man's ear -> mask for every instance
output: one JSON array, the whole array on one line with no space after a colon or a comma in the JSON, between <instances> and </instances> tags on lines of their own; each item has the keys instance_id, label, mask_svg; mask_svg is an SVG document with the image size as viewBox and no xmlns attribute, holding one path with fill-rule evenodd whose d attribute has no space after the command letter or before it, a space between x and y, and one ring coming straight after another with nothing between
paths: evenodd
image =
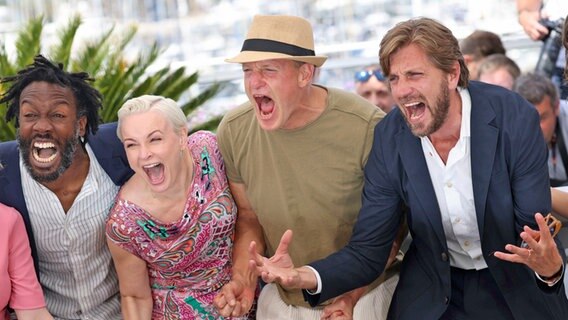
<instances>
[{"instance_id":1,"label":"man's ear","mask_svg":"<svg viewBox=\"0 0 568 320\"><path fill-rule=\"evenodd\" d=\"M311 64L305 63L299 67L298 78L298 83L300 87L304 87L311 84L315 74L315 66Z\"/></svg>"},{"instance_id":2,"label":"man's ear","mask_svg":"<svg viewBox=\"0 0 568 320\"><path fill-rule=\"evenodd\" d=\"M78 119L79 131L79 135L80 137L84 137L86 134L86 128L87 120L87 116L83 115Z\"/></svg>"},{"instance_id":3,"label":"man's ear","mask_svg":"<svg viewBox=\"0 0 568 320\"><path fill-rule=\"evenodd\" d=\"M458 61L455 61L448 75L448 79L449 89L452 90L456 88L457 88L459 82L461 71L461 67Z\"/></svg>"}]
</instances>

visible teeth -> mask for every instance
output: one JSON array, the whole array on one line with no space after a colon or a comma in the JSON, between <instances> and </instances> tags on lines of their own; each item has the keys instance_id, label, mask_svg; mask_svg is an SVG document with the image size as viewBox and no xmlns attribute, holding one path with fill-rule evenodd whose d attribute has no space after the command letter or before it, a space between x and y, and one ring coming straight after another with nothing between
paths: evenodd
<instances>
[{"instance_id":1,"label":"visible teeth","mask_svg":"<svg viewBox=\"0 0 568 320\"><path fill-rule=\"evenodd\" d=\"M421 102L411 102L413 103L408 103L403 106L410 107L415 106L419 104Z\"/></svg>"},{"instance_id":2,"label":"visible teeth","mask_svg":"<svg viewBox=\"0 0 568 320\"><path fill-rule=\"evenodd\" d=\"M41 142L36 142L35 144L34 142L34 147L37 148L43 149L48 148L54 148L55 146L54 144L50 142L46 142L40 143Z\"/></svg>"},{"instance_id":3,"label":"visible teeth","mask_svg":"<svg viewBox=\"0 0 568 320\"><path fill-rule=\"evenodd\" d=\"M35 160L42 163L47 163L52 161L56 158L57 154L57 153L52 154L50 157L46 158L41 158L37 149L33 149L33 150L32 154Z\"/></svg>"},{"instance_id":4,"label":"visible teeth","mask_svg":"<svg viewBox=\"0 0 568 320\"><path fill-rule=\"evenodd\" d=\"M151 164L143 166L143 168L147 169L158 166L160 164L158 163L153 163L155 164Z\"/></svg>"}]
</instances>

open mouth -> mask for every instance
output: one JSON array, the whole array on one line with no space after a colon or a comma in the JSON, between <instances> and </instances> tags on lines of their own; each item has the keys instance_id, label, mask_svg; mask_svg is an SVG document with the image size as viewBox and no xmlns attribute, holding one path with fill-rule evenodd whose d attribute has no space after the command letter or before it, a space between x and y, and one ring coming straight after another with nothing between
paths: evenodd
<instances>
[{"instance_id":1,"label":"open mouth","mask_svg":"<svg viewBox=\"0 0 568 320\"><path fill-rule=\"evenodd\" d=\"M274 101L269 97L264 95L253 95L254 98L259 111L259 113L262 119L269 119L273 113L275 109Z\"/></svg>"},{"instance_id":2,"label":"open mouth","mask_svg":"<svg viewBox=\"0 0 568 320\"><path fill-rule=\"evenodd\" d=\"M421 118L424 114L426 109L426 105L424 103L420 102L414 102L405 104L404 105L408 115L408 119L412 121L415 121Z\"/></svg>"},{"instance_id":3,"label":"open mouth","mask_svg":"<svg viewBox=\"0 0 568 320\"><path fill-rule=\"evenodd\" d=\"M163 164L159 163L155 163L147 165L146 165L142 167L144 171L147 175L149 179L152 184L158 184L164 181L165 177L164 172L164 168Z\"/></svg>"},{"instance_id":4,"label":"open mouth","mask_svg":"<svg viewBox=\"0 0 568 320\"><path fill-rule=\"evenodd\" d=\"M50 163L56 159L58 153L54 143L50 142L36 142L33 144L32 155L34 160L40 163Z\"/></svg>"}]
</instances>

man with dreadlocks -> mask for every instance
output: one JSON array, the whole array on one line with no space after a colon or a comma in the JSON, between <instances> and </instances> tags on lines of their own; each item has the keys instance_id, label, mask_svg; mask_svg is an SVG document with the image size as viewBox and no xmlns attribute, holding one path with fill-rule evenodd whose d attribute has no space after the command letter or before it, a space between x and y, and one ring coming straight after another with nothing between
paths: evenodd
<instances>
[{"instance_id":1,"label":"man with dreadlocks","mask_svg":"<svg viewBox=\"0 0 568 320\"><path fill-rule=\"evenodd\" d=\"M38 54L32 64L14 76L3 78L1 83L11 83L11 87L0 99L0 104L7 104L6 121L15 120L15 125L18 129L17 140L0 144L0 162L5 167L0 172L0 202L15 208L22 214L30 240L35 266L38 271L49 311L58 319L120 319L120 307L118 281L105 240L105 218L119 188L132 174L125 157L122 145L116 136L116 124L99 126L98 110L102 107L102 95L89 83L92 79L85 73L71 73Z\"/></svg>"}]
</instances>

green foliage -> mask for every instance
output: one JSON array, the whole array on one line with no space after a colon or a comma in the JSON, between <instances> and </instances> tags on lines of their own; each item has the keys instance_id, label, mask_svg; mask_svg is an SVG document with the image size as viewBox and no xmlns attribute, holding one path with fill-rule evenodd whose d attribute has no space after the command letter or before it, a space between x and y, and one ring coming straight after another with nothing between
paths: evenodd
<instances>
[{"instance_id":1,"label":"green foliage","mask_svg":"<svg viewBox=\"0 0 568 320\"><path fill-rule=\"evenodd\" d=\"M188 102L182 102L181 108L187 116L218 92L222 86L217 83L212 85L193 98L189 89L198 82L198 72L187 74L185 67L173 68L167 67L151 72L150 66L158 59L162 51L156 43L144 51L133 61L129 62L124 56L124 50L134 37L137 30L134 25L119 33L112 27L105 31L97 38L86 43L76 44L75 37L83 22L79 16L73 17L57 34L59 42L45 51L41 45L41 38L45 20L40 16L29 21L18 34L16 42L16 56L13 62L8 57L5 43L0 43L0 77L11 76L33 62L34 56L40 53L52 60L63 64L67 70L75 72L82 71L88 72L95 79L94 86L104 95L103 108L100 113L104 123L117 120L116 112L124 102L131 98L146 94L161 95L178 101L182 98ZM5 121L6 106L0 106L0 141L15 139L15 130L13 125ZM215 130L221 118L215 118L192 130L195 131L204 129ZM6 91L6 84L0 84L0 95Z\"/></svg>"}]
</instances>

